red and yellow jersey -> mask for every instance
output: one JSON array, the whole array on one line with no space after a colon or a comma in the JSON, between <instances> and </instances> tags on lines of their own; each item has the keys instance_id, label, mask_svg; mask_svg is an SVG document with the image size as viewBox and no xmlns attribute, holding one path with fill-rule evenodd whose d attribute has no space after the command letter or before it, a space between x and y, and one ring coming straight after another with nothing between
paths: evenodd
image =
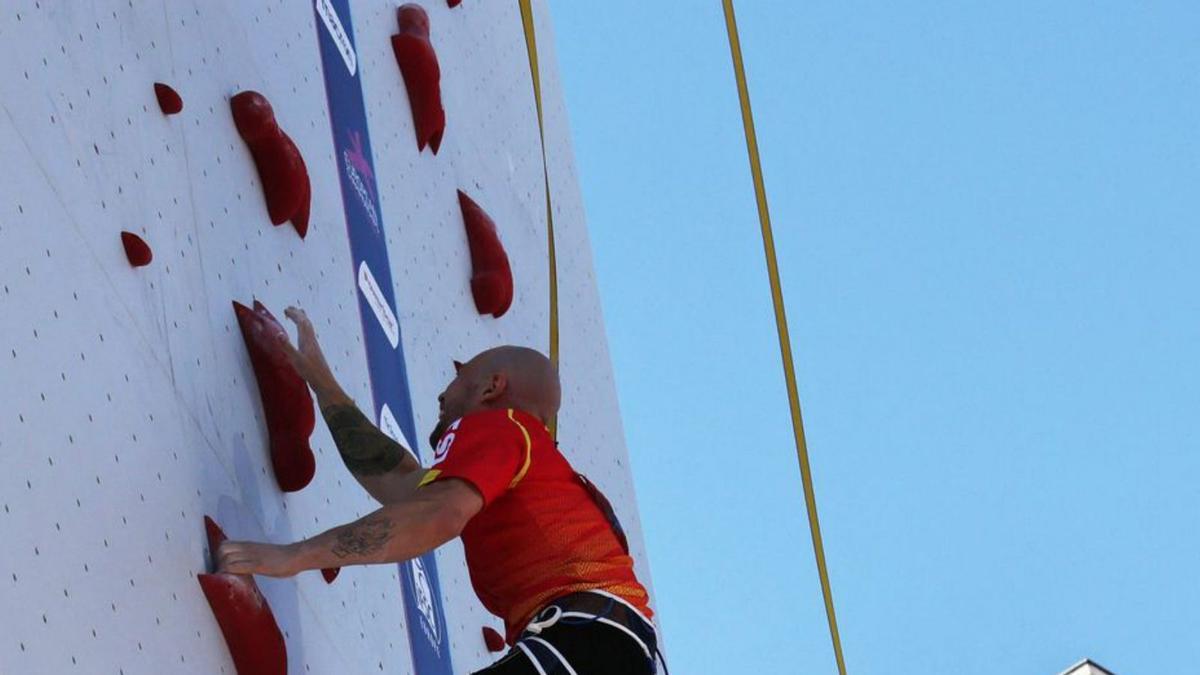
<instances>
[{"instance_id":1,"label":"red and yellow jersey","mask_svg":"<svg viewBox=\"0 0 1200 675\"><path fill-rule=\"evenodd\" d=\"M456 477L474 486L483 497L485 507L468 523L461 534L473 587L486 609L505 620L508 641L511 645L538 609L556 598L580 591L602 590L618 596L650 617L648 593L637 579L620 530L610 515L607 503L569 464L542 423L530 414L510 409L472 413L449 426L437 447L434 464L420 485Z\"/></svg>"}]
</instances>

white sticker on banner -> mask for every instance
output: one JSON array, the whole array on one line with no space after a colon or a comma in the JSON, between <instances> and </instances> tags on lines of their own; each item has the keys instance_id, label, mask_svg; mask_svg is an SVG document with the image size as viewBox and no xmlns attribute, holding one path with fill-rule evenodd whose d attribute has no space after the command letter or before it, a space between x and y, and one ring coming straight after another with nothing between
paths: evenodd
<instances>
[{"instance_id":1,"label":"white sticker on banner","mask_svg":"<svg viewBox=\"0 0 1200 675\"><path fill-rule=\"evenodd\" d=\"M320 16L333 41L342 57L351 76L356 75L357 65L357 58L349 37L335 9L329 0L316 0L317 12Z\"/></svg>"},{"instance_id":2,"label":"white sticker on banner","mask_svg":"<svg viewBox=\"0 0 1200 675\"><path fill-rule=\"evenodd\" d=\"M375 278L364 260L359 267L358 281L360 289L374 313L386 335L393 349L399 345L399 330L397 318L389 306Z\"/></svg>"},{"instance_id":3,"label":"white sticker on banner","mask_svg":"<svg viewBox=\"0 0 1200 675\"><path fill-rule=\"evenodd\" d=\"M409 563L415 595L415 603L422 619L420 623L431 645L436 651L440 652L441 644L441 635L437 619L432 588L421 558L413 558Z\"/></svg>"},{"instance_id":4,"label":"white sticker on banner","mask_svg":"<svg viewBox=\"0 0 1200 675\"><path fill-rule=\"evenodd\" d=\"M382 432L401 445L411 454L415 454L413 447L406 439L396 419L387 404L384 404L380 412L379 421L379 427Z\"/></svg>"}]
</instances>

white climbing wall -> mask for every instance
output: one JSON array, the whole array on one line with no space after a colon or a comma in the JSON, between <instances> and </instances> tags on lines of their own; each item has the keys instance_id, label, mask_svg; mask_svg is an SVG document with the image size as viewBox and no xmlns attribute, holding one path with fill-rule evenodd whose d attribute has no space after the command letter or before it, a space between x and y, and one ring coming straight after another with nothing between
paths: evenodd
<instances>
[{"instance_id":1,"label":"white climbing wall","mask_svg":"<svg viewBox=\"0 0 1200 675\"><path fill-rule=\"evenodd\" d=\"M312 6L299 0L103 0L76 2L19 0L0 7L0 492L0 673L234 673L216 623L194 578L207 565L202 516L212 514L232 537L290 542L358 517L374 507L343 467L322 423L311 438L319 466L314 481L301 492L283 496L270 473L262 409L230 301L260 299L278 315L289 303L307 308L340 380L362 402L372 400ZM522 27L516 1L466 0L452 11L443 0L425 1L441 63L447 130L440 154L418 153L405 90L387 38L396 31L395 2L353 0L351 10L418 431L423 437L436 416L436 396L451 374L451 361L504 342L548 349L548 272L542 158ZM554 55L553 33L544 3L535 1L558 251L564 404L559 436L567 456L605 490L628 528L642 579L649 579ZM316 572L285 580L259 580L287 639L291 673L413 673L397 566L349 568L329 587ZM245 88L263 92L306 159L313 186L312 226L303 242L289 226L271 227L253 165L228 113L228 97ZM514 307L500 320L476 314L469 292L470 265L455 189L464 188L496 220L514 268ZM501 625L476 602L456 541L437 555L455 673L466 673L490 661L479 628ZM124 258L119 231L138 232L155 251L152 265L133 270ZM151 85L166 81L183 95L184 111L169 118L159 112Z\"/></svg>"}]
</instances>

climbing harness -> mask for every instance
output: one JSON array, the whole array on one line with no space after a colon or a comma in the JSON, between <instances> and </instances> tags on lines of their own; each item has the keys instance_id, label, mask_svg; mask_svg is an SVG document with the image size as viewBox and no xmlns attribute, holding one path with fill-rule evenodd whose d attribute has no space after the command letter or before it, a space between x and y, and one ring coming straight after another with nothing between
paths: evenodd
<instances>
[{"instance_id":1,"label":"climbing harness","mask_svg":"<svg viewBox=\"0 0 1200 675\"><path fill-rule=\"evenodd\" d=\"M665 675L669 675L666 662L658 648L657 634L653 625L640 611L620 597L602 590L592 590L564 596L552 602L540 611L526 627L515 645L534 663L540 674L551 675L561 666L569 675L578 675L564 655L542 636L545 631L558 624L580 627L600 623L617 629L634 641L646 656L652 674L657 672L657 661L662 663Z\"/></svg>"}]
</instances>

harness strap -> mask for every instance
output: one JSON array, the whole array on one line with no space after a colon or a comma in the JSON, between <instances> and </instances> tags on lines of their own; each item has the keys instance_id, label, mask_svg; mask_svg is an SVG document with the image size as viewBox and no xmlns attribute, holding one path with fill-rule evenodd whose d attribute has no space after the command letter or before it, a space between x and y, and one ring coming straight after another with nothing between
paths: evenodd
<instances>
[{"instance_id":1,"label":"harness strap","mask_svg":"<svg viewBox=\"0 0 1200 675\"><path fill-rule=\"evenodd\" d=\"M526 655L537 671L539 675L547 675L546 671L539 660L533 653L530 648L525 645L523 641L516 643L516 647L523 653Z\"/></svg>"},{"instance_id":2,"label":"harness strap","mask_svg":"<svg viewBox=\"0 0 1200 675\"><path fill-rule=\"evenodd\" d=\"M560 622L566 625L582 626L594 623L601 623L617 629L635 641L642 649L654 672L657 659L668 673L666 662L658 648L656 631L652 623L634 607L616 595L602 591L594 590L570 595L559 599L544 608L526 627L517 645L534 663L541 675L548 675L558 669L543 670L546 658L561 663L570 675L575 675L575 671L563 655L548 642L539 636L546 630ZM620 616L614 617L614 610L621 609Z\"/></svg>"},{"instance_id":3,"label":"harness strap","mask_svg":"<svg viewBox=\"0 0 1200 675\"><path fill-rule=\"evenodd\" d=\"M532 644L528 653L534 653L539 650L533 647L539 648L543 655L541 658L551 658L561 664L569 675L578 675L577 673L562 653L550 643L540 637L532 636L525 639ZM558 671L556 667L546 672L551 673Z\"/></svg>"}]
</instances>

